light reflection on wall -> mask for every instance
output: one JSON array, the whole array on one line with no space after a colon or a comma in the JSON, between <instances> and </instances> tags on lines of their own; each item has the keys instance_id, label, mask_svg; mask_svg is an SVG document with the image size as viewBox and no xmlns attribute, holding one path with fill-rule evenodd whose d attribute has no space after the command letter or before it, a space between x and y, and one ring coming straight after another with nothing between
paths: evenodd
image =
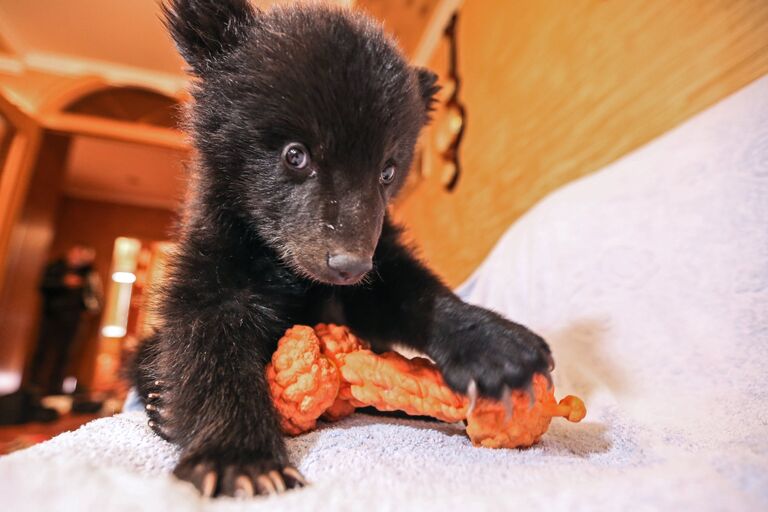
<instances>
[{"instance_id":1,"label":"light reflection on wall","mask_svg":"<svg viewBox=\"0 0 768 512\"><path fill-rule=\"evenodd\" d=\"M112 282L110 283L105 310L102 322L101 332L102 336L110 338L123 338L127 332L128 320L133 284L136 280L136 271L138 255L141 245L139 240L131 238L119 237L115 241L113 257Z\"/></svg>"}]
</instances>

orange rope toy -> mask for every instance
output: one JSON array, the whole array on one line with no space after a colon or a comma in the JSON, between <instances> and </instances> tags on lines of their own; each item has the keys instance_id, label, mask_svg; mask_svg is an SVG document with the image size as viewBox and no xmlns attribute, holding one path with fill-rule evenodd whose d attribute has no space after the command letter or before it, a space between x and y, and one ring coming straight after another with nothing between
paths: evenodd
<instances>
[{"instance_id":1,"label":"orange rope toy","mask_svg":"<svg viewBox=\"0 0 768 512\"><path fill-rule=\"evenodd\" d=\"M451 390L445 383L437 367L425 358L408 359L394 352L375 354L345 327L329 324L318 324L314 329L307 326L295 326L286 331L267 369L267 378L276 408L280 415L282 429L288 434L297 435L315 428L318 418L334 421L350 415L356 407L371 406L383 411L400 410L412 415L431 416L446 422L466 421L467 433L474 445L495 448L524 447L534 445L547 430L552 417L560 416L574 422L580 421L587 414L584 404L578 397L568 396L557 403L546 376L538 374L533 377L531 393L518 390L512 391L508 404L480 397L472 409L468 398Z\"/></svg>"}]
</instances>

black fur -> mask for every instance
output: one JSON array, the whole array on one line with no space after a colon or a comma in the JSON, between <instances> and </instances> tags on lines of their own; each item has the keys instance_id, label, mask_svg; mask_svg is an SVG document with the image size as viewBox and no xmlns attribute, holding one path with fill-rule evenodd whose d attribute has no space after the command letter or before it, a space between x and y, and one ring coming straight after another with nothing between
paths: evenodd
<instances>
[{"instance_id":1,"label":"black fur","mask_svg":"<svg viewBox=\"0 0 768 512\"><path fill-rule=\"evenodd\" d=\"M344 323L380 350L398 342L425 352L439 364L449 385L464 393L473 379L482 395L499 397L506 387L526 387L534 372L546 372L552 360L546 343L532 332L491 312L463 303L400 243L398 230L387 217L386 206L405 180L418 134L427 119L437 89L433 73L409 66L379 26L361 15L327 7L274 8L266 13L252 9L246 0L172 0L165 10L168 27L195 78L187 124L199 156L193 166L193 183L180 228L177 252L171 260L158 305L162 321L157 334L145 342L136 360L134 380L147 405L154 430L181 447L183 455L174 473L207 493L230 494L271 489L260 476L276 470L288 488L300 484L289 463L265 380L265 366L286 327L331 320ZM374 264L363 279L331 270L329 256L340 252ZM283 161L283 148L294 141L307 147L312 163L300 171ZM382 184L381 171L392 164L397 169L393 182Z\"/></svg>"}]
</instances>

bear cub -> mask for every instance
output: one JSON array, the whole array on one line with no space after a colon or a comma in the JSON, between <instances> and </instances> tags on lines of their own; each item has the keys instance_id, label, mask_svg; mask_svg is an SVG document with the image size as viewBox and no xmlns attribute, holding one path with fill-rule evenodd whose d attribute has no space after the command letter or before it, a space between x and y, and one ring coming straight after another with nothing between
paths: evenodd
<instances>
[{"instance_id":1,"label":"bear cub","mask_svg":"<svg viewBox=\"0 0 768 512\"><path fill-rule=\"evenodd\" d=\"M132 376L156 433L179 446L182 454L173 474L195 485L204 496L279 493L306 483L290 462L265 380L265 368L283 332L293 324L343 323L379 351L399 343L425 353L438 364L448 384L459 392L498 398L510 389L527 387L535 372L548 373L553 363L547 343L531 331L492 312L462 302L401 243L398 228L388 216L387 205L405 182L420 129L427 123L437 87L434 73L409 65L380 25L360 14L335 7L300 5L258 11L245 0L170 0L164 7L165 22L192 76L186 126L195 149L189 191L164 282L157 295L158 331L143 343L132 366Z\"/></svg>"}]
</instances>

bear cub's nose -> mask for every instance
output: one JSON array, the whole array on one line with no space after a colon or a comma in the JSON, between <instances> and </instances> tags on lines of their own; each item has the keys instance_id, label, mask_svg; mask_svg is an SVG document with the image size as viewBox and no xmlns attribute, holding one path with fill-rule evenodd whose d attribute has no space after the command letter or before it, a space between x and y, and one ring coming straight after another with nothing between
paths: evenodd
<instances>
[{"instance_id":1,"label":"bear cub's nose","mask_svg":"<svg viewBox=\"0 0 768 512\"><path fill-rule=\"evenodd\" d=\"M372 258L349 253L338 253L336 254L329 254L327 263L329 268L339 277L340 281L346 282L357 281L366 273L372 269Z\"/></svg>"}]
</instances>

